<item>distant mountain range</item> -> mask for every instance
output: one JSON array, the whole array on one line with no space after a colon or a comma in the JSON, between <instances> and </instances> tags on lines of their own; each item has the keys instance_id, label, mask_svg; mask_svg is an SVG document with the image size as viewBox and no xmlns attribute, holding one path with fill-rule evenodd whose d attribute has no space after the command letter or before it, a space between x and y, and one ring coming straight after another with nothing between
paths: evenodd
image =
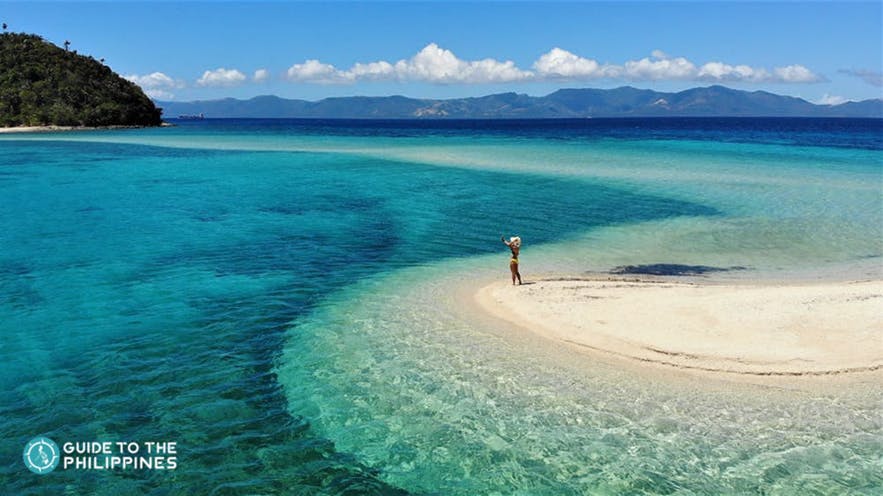
<instances>
[{"instance_id":1,"label":"distant mountain range","mask_svg":"<svg viewBox=\"0 0 883 496\"><path fill-rule=\"evenodd\" d=\"M688 116L753 117L864 117L883 118L883 98L832 105L816 105L800 98L779 95L763 91L748 92L720 86L710 86L669 93L625 87L613 89L563 89L542 97L534 97L523 94L505 93L481 97L438 100L409 98L401 96L377 97L346 97L328 98L315 102L261 95L248 100L227 99L189 102L162 101L156 103L164 109L164 117L173 118L183 115L203 115L208 118L299 118L432 119L564 118L619 117L684 117Z\"/></svg>"}]
</instances>

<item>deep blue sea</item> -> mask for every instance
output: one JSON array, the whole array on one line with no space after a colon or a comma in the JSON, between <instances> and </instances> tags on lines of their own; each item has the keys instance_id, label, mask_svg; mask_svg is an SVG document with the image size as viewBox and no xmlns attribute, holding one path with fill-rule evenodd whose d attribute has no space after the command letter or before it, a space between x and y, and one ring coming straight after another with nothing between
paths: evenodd
<instances>
[{"instance_id":1,"label":"deep blue sea","mask_svg":"<svg viewBox=\"0 0 883 496\"><path fill-rule=\"evenodd\" d=\"M496 322L463 307L463 294L494 278L508 278L508 256L499 236L518 234L524 239L523 274L604 272L623 265L675 264L722 269L713 277L763 280L880 278L883 273L883 120L821 119L590 119L545 121L392 121L226 120L178 121L174 128L0 135L0 479L0 494L131 495L386 494L452 495L715 494L879 494L883 489L883 386L868 385L859 393L788 391L746 385L704 388L698 381L656 381L602 362L586 370L533 342L509 338ZM60 441L177 441L176 470L61 470L36 476L23 465L22 449L36 435Z\"/></svg>"}]
</instances>

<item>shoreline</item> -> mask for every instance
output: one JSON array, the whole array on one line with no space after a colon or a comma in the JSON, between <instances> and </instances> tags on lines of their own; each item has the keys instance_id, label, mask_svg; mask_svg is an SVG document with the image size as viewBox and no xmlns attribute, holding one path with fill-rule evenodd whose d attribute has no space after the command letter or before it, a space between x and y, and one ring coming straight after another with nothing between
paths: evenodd
<instances>
[{"instance_id":1,"label":"shoreline","mask_svg":"<svg viewBox=\"0 0 883 496\"><path fill-rule=\"evenodd\" d=\"M480 311L583 354L623 360L640 368L657 367L699 375L741 379L753 382L769 379L789 379L834 377L866 380L868 374L879 375L883 370L883 280L769 283L695 278L596 274L589 276L540 277L515 287L508 281L499 281L473 288L472 299Z\"/></svg>"},{"instance_id":2,"label":"shoreline","mask_svg":"<svg viewBox=\"0 0 883 496\"><path fill-rule=\"evenodd\" d=\"M58 126L54 125L42 126L27 126L5 127L0 127L0 134L38 133L53 133L60 132L83 131L110 130L135 129L142 129L152 127L170 127L175 125L164 122L159 126L140 126L130 125L98 126Z\"/></svg>"}]
</instances>

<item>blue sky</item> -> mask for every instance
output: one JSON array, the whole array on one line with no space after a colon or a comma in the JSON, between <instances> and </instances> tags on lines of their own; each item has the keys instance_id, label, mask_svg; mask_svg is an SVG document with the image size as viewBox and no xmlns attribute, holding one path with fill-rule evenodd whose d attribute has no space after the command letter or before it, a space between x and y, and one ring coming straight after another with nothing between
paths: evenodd
<instances>
[{"instance_id":1,"label":"blue sky","mask_svg":"<svg viewBox=\"0 0 883 496\"><path fill-rule=\"evenodd\" d=\"M115 71L135 81L156 98L183 101L268 94L312 100L343 95L400 95L431 98L474 96L506 91L542 95L563 87L614 87L626 85L668 91L712 84L798 96L817 103L883 97L883 2L330 2L318 3L296 2L6 2L0 1L0 20L9 24L9 31L36 33L59 45L70 39L71 48L104 60Z\"/></svg>"}]
</instances>

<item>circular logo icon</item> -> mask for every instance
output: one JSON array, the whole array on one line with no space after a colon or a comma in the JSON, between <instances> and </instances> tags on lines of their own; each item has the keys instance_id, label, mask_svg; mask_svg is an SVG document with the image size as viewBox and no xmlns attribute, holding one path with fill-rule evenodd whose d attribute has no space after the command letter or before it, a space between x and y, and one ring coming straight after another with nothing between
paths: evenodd
<instances>
[{"instance_id":1,"label":"circular logo icon","mask_svg":"<svg viewBox=\"0 0 883 496\"><path fill-rule=\"evenodd\" d=\"M60 462L59 449L56 443L50 439L45 437L36 437L26 444L23 453L23 460L28 469L32 472L38 474L46 474L53 471Z\"/></svg>"}]
</instances>

